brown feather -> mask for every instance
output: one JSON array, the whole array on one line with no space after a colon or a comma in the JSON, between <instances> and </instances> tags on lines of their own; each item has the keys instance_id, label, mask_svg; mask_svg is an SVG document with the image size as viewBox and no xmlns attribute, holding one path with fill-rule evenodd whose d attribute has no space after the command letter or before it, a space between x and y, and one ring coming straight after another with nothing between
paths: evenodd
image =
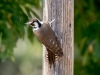
<instances>
[{"instance_id":1,"label":"brown feather","mask_svg":"<svg viewBox=\"0 0 100 75\"><path fill-rule=\"evenodd\" d=\"M47 54L48 58L48 61L50 65L50 69L52 65L54 67L55 67L55 63L56 55L51 51L47 48L48 56Z\"/></svg>"},{"instance_id":2,"label":"brown feather","mask_svg":"<svg viewBox=\"0 0 100 75\"><path fill-rule=\"evenodd\" d=\"M60 57L64 55L63 54L61 46L59 41L57 37L52 29L49 25L48 23L43 23L43 24L40 29L34 31L34 33L41 43L42 43L46 46L48 53L49 61L50 65L53 64L54 64L55 60L55 56L54 58L55 54L58 54L56 55Z\"/></svg>"}]
</instances>

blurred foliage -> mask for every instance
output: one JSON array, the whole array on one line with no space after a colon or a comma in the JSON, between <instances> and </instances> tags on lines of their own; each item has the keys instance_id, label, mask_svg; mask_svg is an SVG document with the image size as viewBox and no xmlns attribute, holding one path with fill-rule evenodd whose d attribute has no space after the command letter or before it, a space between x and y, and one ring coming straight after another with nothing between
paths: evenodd
<instances>
[{"instance_id":1,"label":"blurred foliage","mask_svg":"<svg viewBox=\"0 0 100 75\"><path fill-rule=\"evenodd\" d=\"M75 42L75 46L78 47L74 50L76 51L80 50L79 52L79 56L81 56L77 58L76 56L75 58L75 66L74 68L75 72L74 70L75 75L100 75L100 71L99 73L100 67L100 7L99 9L100 5L100 0L75 0L74 11L75 9L74 17L75 33L74 31L75 39L74 37ZM75 55L77 56L76 53Z\"/></svg>"},{"instance_id":2,"label":"blurred foliage","mask_svg":"<svg viewBox=\"0 0 100 75\"><path fill-rule=\"evenodd\" d=\"M77 75L100 75L99 69L100 69L100 34L100 7L99 9L100 4L100 0L75 0L74 3L74 7L75 11L74 15L74 19L75 27L74 25L75 30L74 34L75 46L75 65L74 74ZM42 0L0 0L0 60L4 61L7 58L11 58L13 61L13 49L16 45L16 41L17 42L19 38L24 38L25 35L25 31L24 26L27 26L23 23L27 22L28 18L31 16L30 13L30 12L34 14L36 17L40 19L39 15L33 9L33 8L37 9L41 8L40 2L42 2ZM33 37L32 32L30 28L30 27L26 30L28 30L28 38L32 41L33 41Z\"/></svg>"},{"instance_id":3,"label":"blurred foliage","mask_svg":"<svg viewBox=\"0 0 100 75\"><path fill-rule=\"evenodd\" d=\"M3 62L6 58L10 58L13 59L13 48L15 47L16 43L19 38L23 38L25 34L25 28L24 30L25 23L31 15L30 16L30 12L34 14L35 16L39 18L38 14L32 9L34 8L39 9L41 7L40 2L42 3L42 0L0 0L0 58ZM31 41L33 39L33 35L31 35L32 31L31 29L28 29L28 34L29 32L28 36Z\"/></svg>"},{"instance_id":4,"label":"blurred foliage","mask_svg":"<svg viewBox=\"0 0 100 75\"><path fill-rule=\"evenodd\" d=\"M13 61L9 59L5 59L7 60L4 62L0 62L0 75L41 75L42 73L42 46L38 41L36 37L34 37L34 43L36 44L31 43L29 39L27 38L27 34L25 34L24 41L22 38L18 39L17 44L16 42L16 47L14 47L14 52L13 50L14 55L14 59L16 60Z\"/></svg>"}]
</instances>

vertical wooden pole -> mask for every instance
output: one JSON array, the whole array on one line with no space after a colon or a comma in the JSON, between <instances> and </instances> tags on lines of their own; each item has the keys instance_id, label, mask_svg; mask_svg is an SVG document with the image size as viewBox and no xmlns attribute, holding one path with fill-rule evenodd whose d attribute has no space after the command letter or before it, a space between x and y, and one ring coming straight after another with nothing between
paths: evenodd
<instances>
[{"instance_id":1,"label":"vertical wooden pole","mask_svg":"<svg viewBox=\"0 0 100 75\"><path fill-rule=\"evenodd\" d=\"M73 75L73 68L74 64L73 66L74 60L74 50L73 52L74 47L73 42L74 38L73 40L74 36L73 37L74 29L74 0L44 0L43 3L43 21L45 22L50 21L54 19L55 19L55 21L52 25L53 30L54 30L58 37L61 43L64 55L61 59L61 61L56 61L56 65L54 69L53 67L51 68L49 67L48 62L46 58L46 51L44 46L43 49L43 75Z\"/></svg>"}]
</instances>

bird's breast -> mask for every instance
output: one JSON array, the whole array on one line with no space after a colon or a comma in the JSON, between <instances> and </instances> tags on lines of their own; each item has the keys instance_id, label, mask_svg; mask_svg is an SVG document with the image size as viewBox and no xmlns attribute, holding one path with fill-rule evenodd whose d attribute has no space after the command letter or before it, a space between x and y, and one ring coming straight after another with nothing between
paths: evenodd
<instances>
[{"instance_id":1,"label":"bird's breast","mask_svg":"<svg viewBox=\"0 0 100 75\"><path fill-rule=\"evenodd\" d=\"M57 37L54 32L49 25L46 24L45 23L42 27L35 31L34 32L34 33L41 43L43 43L46 47L55 51L56 50L61 49L59 39L58 41Z\"/></svg>"}]
</instances>

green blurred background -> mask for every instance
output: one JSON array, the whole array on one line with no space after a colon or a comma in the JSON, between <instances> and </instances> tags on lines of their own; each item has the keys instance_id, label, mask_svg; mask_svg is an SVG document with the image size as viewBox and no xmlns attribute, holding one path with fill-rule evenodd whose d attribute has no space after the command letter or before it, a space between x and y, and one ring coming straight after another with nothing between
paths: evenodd
<instances>
[{"instance_id":1,"label":"green blurred background","mask_svg":"<svg viewBox=\"0 0 100 75\"><path fill-rule=\"evenodd\" d=\"M75 41L74 46L74 51L75 49L74 54L75 54L74 57L75 61L74 62L74 74L77 75L100 75L100 0L75 0L74 3L74 43Z\"/></svg>"},{"instance_id":2,"label":"green blurred background","mask_svg":"<svg viewBox=\"0 0 100 75\"><path fill-rule=\"evenodd\" d=\"M31 13L35 15L34 16L40 19L42 19L42 0L0 0L0 75L42 75L42 47L40 43L38 41L34 35L32 31L32 28L26 25L25 24L31 16Z\"/></svg>"},{"instance_id":3,"label":"green blurred background","mask_svg":"<svg viewBox=\"0 0 100 75\"><path fill-rule=\"evenodd\" d=\"M42 0L0 0L0 75L42 75L42 47L41 45L34 35L33 36L32 28L25 25L25 22L27 22L29 17L31 17L31 12L35 16L41 20L42 20L42 9L43 11L42 4ZM100 33L100 0L74 0L74 75L100 75Z\"/></svg>"}]
</instances>

